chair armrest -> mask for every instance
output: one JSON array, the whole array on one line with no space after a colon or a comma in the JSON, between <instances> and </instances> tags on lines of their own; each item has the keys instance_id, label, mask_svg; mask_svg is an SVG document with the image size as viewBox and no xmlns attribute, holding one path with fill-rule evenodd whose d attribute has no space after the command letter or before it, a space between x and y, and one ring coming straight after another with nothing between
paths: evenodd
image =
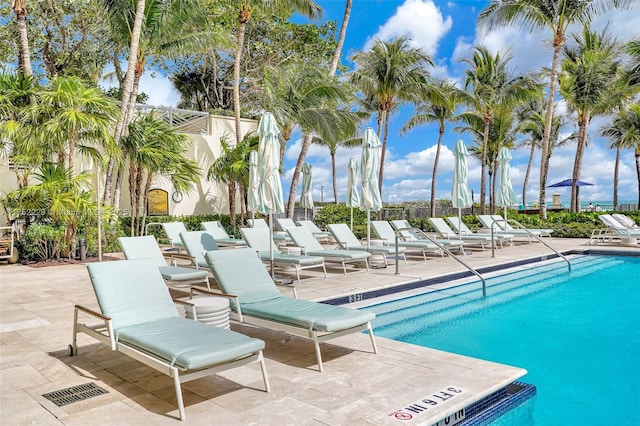
<instances>
[{"instance_id":1,"label":"chair armrest","mask_svg":"<svg viewBox=\"0 0 640 426\"><path fill-rule=\"evenodd\" d=\"M109 317L104 315L93 310L80 305L75 305L74 307L76 311L82 311L88 314L103 320L105 321L109 321L112 319Z\"/></svg>"},{"instance_id":2,"label":"chair armrest","mask_svg":"<svg viewBox=\"0 0 640 426\"><path fill-rule=\"evenodd\" d=\"M206 294L214 296L227 298L232 300L239 321L243 323L243 316L238 296L232 294L228 294L213 290L208 290L194 286L190 287L190 294L192 298L195 293Z\"/></svg>"}]
</instances>

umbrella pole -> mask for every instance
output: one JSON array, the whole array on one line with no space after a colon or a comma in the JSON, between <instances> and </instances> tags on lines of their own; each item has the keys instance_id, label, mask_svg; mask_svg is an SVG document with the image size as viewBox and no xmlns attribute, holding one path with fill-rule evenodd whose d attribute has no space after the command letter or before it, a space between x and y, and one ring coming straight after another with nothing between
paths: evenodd
<instances>
[{"instance_id":1,"label":"umbrella pole","mask_svg":"<svg viewBox=\"0 0 640 426\"><path fill-rule=\"evenodd\" d=\"M461 207L458 207L458 227L460 227L461 222L462 224L461 217ZM459 240L461 240L461 232L459 228L458 232Z\"/></svg>"},{"instance_id":2,"label":"umbrella pole","mask_svg":"<svg viewBox=\"0 0 640 426\"><path fill-rule=\"evenodd\" d=\"M305 220L307 220L307 208L306 206L304 210L305 214Z\"/></svg>"},{"instance_id":3,"label":"umbrella pole","mask_svg":"<svg viewBox=\"0 0 640 426\"><path fill-rule=\"evenodd\" d=\"M270 274L273 280L274 278L274 260L273 245L270 240L269 243L269 247L270 269ZM273 225L272 213L268 213L269 225L269 233L272 233ZM270 234L269 237L271 237Z\"/></svg>"},{"instance_id":4,"label":"umbrella pole","mask_svg":"<svg viewBox=\"0 0 640 426\"><path fill-rule=\"evenodd\" d=\"M353 232L353 207L349 210L351 210L351 229Z\"/></svg>"},{"instance_id":5,"label":"umbrella pole","mask_svg":"<svg viewBox=\"0 0 640 426\"><path fill-rule=\"evenodd\" d=\"M367 209L367 250L371 249L370 248L370 209Z\"/></svg>"}]
</instances>

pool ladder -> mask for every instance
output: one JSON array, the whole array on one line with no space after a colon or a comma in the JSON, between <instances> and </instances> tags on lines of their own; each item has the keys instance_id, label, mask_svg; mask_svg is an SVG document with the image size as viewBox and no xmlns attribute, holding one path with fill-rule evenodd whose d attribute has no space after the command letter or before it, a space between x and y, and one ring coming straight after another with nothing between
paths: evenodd
<instances>
[{"instance_id":1,"label":"pool ladder","mask_svg":"<svg viewBox=\"0 0 640 426\"><path fill-rule=\"evenodd\" d=\"M529 237L533 237L534 238L551 250L566 262L568 266L568 271L571 272L572 268L571 262L562 254L550 245L543 241L541 237L534 234L515 219L503 219L501 220L495 220L492 224L491 228L492 250L492 257L495 257L495 253L494 232L495 227L498 222L504 222L506 226L506 224L511 223L515 225L520 229L522 229L526 231ZM508 230L504 230L505 234L509 232Z\"/></svg>"},{"instance_id":2,"label":"pool ladder","mask_svg":"<svg viewBox=\"0 0 640 426\"><path fill-rule=\"evenodd\" d=\"M418 233L422 237L433 243L451 257L461 264L473 274L481 280L482 284L482 293L483 297L486 297L486 280L481 274L453 253L446 247L420 229L418 228L402 228L395 230L395 274L399 275L399 257L398 246L399 240L403 231L410 231Z\"/></svg>"}]
</instances>

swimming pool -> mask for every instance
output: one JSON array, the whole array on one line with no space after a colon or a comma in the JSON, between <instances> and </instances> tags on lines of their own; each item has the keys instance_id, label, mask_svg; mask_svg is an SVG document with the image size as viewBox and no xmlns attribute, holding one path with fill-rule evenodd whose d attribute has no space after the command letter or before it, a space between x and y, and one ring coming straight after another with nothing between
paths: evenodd
<instances>
[{"instance_id":1,"label":"swimming pool","mask_svg":"<svg viewBox=\"0 0 640 426\"><path fill-rule=\"evenodd\" d=\"M566 264L557 262L534 267L529 266L487 280L487 297L483 300L477 282L370 306L366 309L376 312L375 334L401 341L525 368L529 373L521 380L537 386L537 396L519 410L525 412L520 416L506 416L493 423L503 425L636 425L640 416L640 280L640 258L596 256L578 256L572 259L573 273L566 273Z\"/></svg>"}]
</instances>

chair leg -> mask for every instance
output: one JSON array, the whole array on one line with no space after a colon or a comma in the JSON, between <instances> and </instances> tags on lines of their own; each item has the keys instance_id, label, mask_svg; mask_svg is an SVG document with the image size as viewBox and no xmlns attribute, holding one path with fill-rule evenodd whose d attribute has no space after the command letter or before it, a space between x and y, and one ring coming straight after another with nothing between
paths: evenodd
<instances>
[{"instance_id":1,"label":"chair leg","mask_svg":"<svg viewBox=\"0 0 640 426\"><path fill-rule=\"evenodd\" d=\"M321 355L319 343L317 339L317 337L314 333L314 343L316 354L317 361L320 373L321 372L323 372L323 366L322 357Z\"/></svg>"},{"instance_id":2,"label":"chair leg","mask_svg":"<svg viewBox=\"0 0 640 426\"><path fill-rule=\"evenodd\" d=\"M266 367L266 363L262 352L261 350L259 353L259 361L262 373L265 386L266 392L271 392L270 384L268 378Z\"/></svg>"},{"instance_id":3,"label":"chair leg","mask_svg":"<svg viewBox=\"0 0 640 426\"><path fill-rule=\"evenodd\" d=\"M346 268L345 259L342 259L342 263L344 275L348 274L347 273Z\"/></svg>"},{"instance_id":4,"label":"chair leg","mask_svg":"<svg viewBox=\"0 0 640 426\"><path fill-rule=\"evenodd\" d=\"M378 354L378 350L377 345L375 341L375 339L372 328L371 323L370 324L369 322L367 326L371 341L373 348L375 354Z\"/></svg>"},{"instance_id":5,"label":"chair leg","mask_svg":"<svg viewBox=\"0 0 640 426\"><path fill-rule=\"evenodd\" d=\"M211 291L209 277L207 277L209 276L205 277L205 279L207 287L208 290Z\"/></svg>"},{"instance_id":6,"label":"chair leg","mask_svg":"<svg viewBox=\"0 0 640 426\"><path fill-rule=\"evenodd\" d=\"M172 367L172 373L174 380L174 384L179 412L180 419L183 421L186 420L186 416L181 389L181 385L179 375L178 369L176 367Z\"/></svg>"},{"instance_id":7,"label":"chair leg","mask_svg":"<svg viewBox=\"0 0 640 426\"><path fill-rule=\"evenodd\" d=\"M327 274L326 267L324 262L323 260L322 266L324 274L324 278L327 278Z\"/></svg>"}]
</instances>

